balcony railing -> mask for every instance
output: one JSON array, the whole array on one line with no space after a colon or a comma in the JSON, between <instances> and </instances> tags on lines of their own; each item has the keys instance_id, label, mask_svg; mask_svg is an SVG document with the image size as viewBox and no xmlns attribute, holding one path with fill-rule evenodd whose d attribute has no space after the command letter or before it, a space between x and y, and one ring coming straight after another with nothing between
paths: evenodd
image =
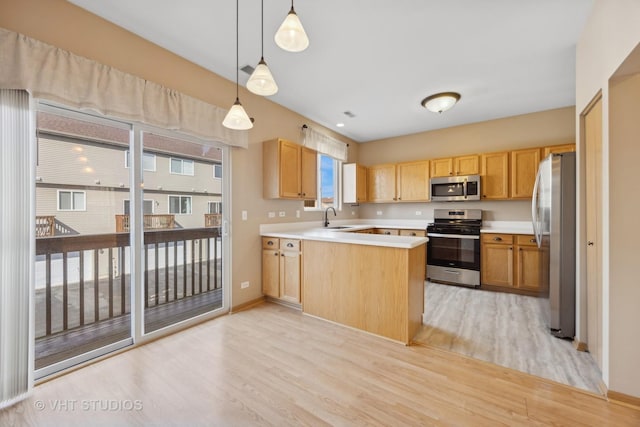
<instances>
[{"instance_id":1,"label":"balcony railing","mask_svg":"<svg viewBox=\"0 0 640 427\"><path fill-rule=\"evenodd\" d=\"M37 238L44 237L53 236L55 233L55 216L36 216L36 223L35 230Z\"/></svg>"},{"instance_id":2,"label":"balcony railing","mask_svg":"<svg viewBox=\"0 0 640 427\"><path fill-rule=\"evenodd\" d=\"M36 369L63 360L75 351L83 352L104 345L104 341L129 334L130 298L130 261L129 233L62 236L36 239ZM144 264L147 268L143 273L145 317L145 331L148 332L210 310L212 305L221 306L222 273L220 228L199 228L144 232Z\"/></svg>"},{"instance_id":3,"label":"balcony railing","mask_svg":"<svg viewBox=\"0 0 640 427\"><path fill-rule=\"evenodd\" d=\"M163 214L157 215L149 214L145 214L143 218L144 226L144 230L174 229L175 225L175 215L171 214ZM130 228L129 215L116 215L116 232L128 232Z\"/></svg>"},{"instance_id":4,"label":"balcony railing","mask_svg":"<svg viewBox=\"0 0 640 427\"><path fill-rule=\"evenodd\" d=\"M205 216L205 227L221 227L222 225L222 214L218 214L215 213L211 214L204 214Z\"/></svg>"}]
</instances>

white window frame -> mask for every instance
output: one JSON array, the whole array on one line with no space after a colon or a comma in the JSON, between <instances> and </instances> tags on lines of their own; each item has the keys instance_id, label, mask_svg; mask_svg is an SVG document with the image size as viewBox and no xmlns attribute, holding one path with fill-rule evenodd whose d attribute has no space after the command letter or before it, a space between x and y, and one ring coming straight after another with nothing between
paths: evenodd
<instances>
[{"instance_id":1,"label":"white window frame","mask_svg":"<svg viewBox=\"0 0 640 427\"><path fill-rule=\"evenodd\" d=\"M144 152L143 155L144 159L143 159L143 169L144 171L155 172L157 167L156 159L156 155L152 153ZM129 150L125 150L125 168L129 169ZM146 162L144 160L146 159L150 159L150 157L153 161L153 165L152 169L149 169L145 167Z\"/></svg>"},{"instance_id":2,"label":"white window frame","mask_svg":"<svg viewBox=\"0 0 640 427\"><path fill-rule=\"evenodd\" d=\"M168 195L167 197L168 206L167 210L169 214L178 215L192 215L193 211L193 197L190 195L186 196L188 195L172 194L174 195ZM190 200L189 206L190 210L188 213L184 213L180 212L176 213L175 212L171 212L171 201L170 201L172 197L178 197L179 199L179 205L181 208L182 204L182 198L189 198Z\"/></svg>"},{"instance_id":3,"label":"white window frame","mask_svg":"<svg viewBox=\"0 0 640 427\"><path fill-rule=\"evenodd\" d=\"M151 202L151 214L155 214L155 210L156 202L154 199L144 199L143 202L143 215L144 213L144 203L147 202ZM130 199L124 199L123 202L123 214L125 214L126 210L125 205L126 207L127 201L130 205Z\"/></svg>"},{"instance_id":4,"label":"white window frame","mask_svg":"<svg viewBox=\"0 0 640 427\"><path fill-rule=\"evenodd\" d=\"M207 204L207 213L212 214L221 214L222 212L222 201L208 201ZM218 206L214 209L215 211L216 212L211 212L211 206Z\"/></svg>"},{"instance_id":5,"label":"white window frame","mask_svg":"<svg viewBox=\"0 0 640 427\"><path fill-rule=\"evenodd\" d=\"M222 179L223 174L222 165L223 164L219 164L215 163L217 164L213 164L213 178L216 179ZM217 176L216 171L217 170L219 170L219 175L221 176Z\"/></svg>"},{"instance_id":6,"label":"white window frame","mask_svg":"<svg viewBox=\"0 0 640 427\"><path fill-rule=\"evenodd\" d=\"M331 156L319 152L317 155L317 197L315 201L315 207L304 207L304 211L322 211L326 209L322 207L322 198L321 163L321 156L332 158L334 163L334 174L333 178L334 184L334 200L331 206L337 210L342 210L342 204L341 202L342 198L342 161L336 159Z\"/></svg>"},{"instance_id":7,"label":"white window frame","mask_svg":"<svg viewBox=\"0 0 640 427\"><path fill-rule=\"evenodd\" d=\"M86 211L87 200L86 197L86 191L64 190L57 190L57 199L56 197L57 205L57 211L71 212L76 211ZM72 209L62 209L60 206L60 193L71 193ZM83 194L83 205L81 209L76 209L74 201L75 201L74 194Z\"/></svg>"},{"instance_id":8,"label":"white window frame","mask_svg":"<svg viewBox=\"0 0 640 427\"><path fill-rule=\"evenodd\" d=\"M169 164L169 173L173 175L195 176L195 164L194 160L188 159L184 159L176 157L170 157ZM181 165L181 172L173 172L172 169L172 164L174 160L179 161L180 161ZM186 163L191 163L192 167L192 173L184 173L184 164Z\"/></svg>"}]
</instances>

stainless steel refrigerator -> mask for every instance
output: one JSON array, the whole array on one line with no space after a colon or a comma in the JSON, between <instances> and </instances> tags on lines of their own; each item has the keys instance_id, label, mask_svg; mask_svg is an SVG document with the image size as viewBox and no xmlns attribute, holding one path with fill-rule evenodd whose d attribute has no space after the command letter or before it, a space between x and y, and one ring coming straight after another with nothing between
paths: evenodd
<instances>
[{"instance_id":1,"label":"stainless steel refrigerator","mask_svg":"<svg viewBox=\"0 0 640 427\"><path fill-rule=\"evenodd\" d=\"M532 201L532 217L534 234L539 248L548 252L549 262L547 271L546 262L541 264L541 277L548 275L549 291L548 306L545 301L548 325L552 334L562 338L573 338L575 334L575 296L576 282L575 278L576 236L575 218L576 214L576 180L575 153L551 154L540 163L536 179Z\"/></svg>"}]
</instances>

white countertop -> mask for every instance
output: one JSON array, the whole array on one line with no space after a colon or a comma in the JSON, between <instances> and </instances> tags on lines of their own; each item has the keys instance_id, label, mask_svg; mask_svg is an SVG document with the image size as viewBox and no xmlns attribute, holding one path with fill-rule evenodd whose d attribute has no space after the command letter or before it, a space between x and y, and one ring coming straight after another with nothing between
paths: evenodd
<instances>
[{"instance_id":1,"label":"white countertop","mask_svg":"<svg viewBox=\"0 0 640 427\"><path fill-rule=\"evenodd\" d=\"M373 228L393 228L426 230L426 221L409 221L394 221L393 223L388 220L378 221L374 223L368 223L372 220L338 220L330 222L329 227L341 226L348 227L347 229L338 229L324 228L316 222L312 222L269 224L261 224L260 229L261 236L342 243L389 247L412 249L425 243L429 240L424 237L400 236L375 234L356 233L352 231Z\"/></svg>"},{"instance_id":2,"label":"white countertop","mask_svg":"<svg viewBox=\"0 0 640 427\"><path fill-rule=\"evenodd\" d=\"M483 221L481 233L495 233L518 234L533 234L533 227L531 221Z\"/></svg>"}]
</instances>

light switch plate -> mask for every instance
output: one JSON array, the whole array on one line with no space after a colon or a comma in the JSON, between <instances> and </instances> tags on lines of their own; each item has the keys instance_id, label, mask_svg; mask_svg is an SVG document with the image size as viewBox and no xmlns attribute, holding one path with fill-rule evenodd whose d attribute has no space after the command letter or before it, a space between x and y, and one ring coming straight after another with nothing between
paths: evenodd
<instances>
[{"instance_id":1,"label":"light switch plate","mask_svg":"<svg viewBox=\"0 0 640 427\"><path fill-rule=\"evenodd\" d=\"M376 213L379 217L380 216L384 213L381 211L376 211Z\"/></svg>"},{"instance_id":2,"label":"light switch plate","mask_svg":"<svg viewBox=\"0 0 640 427\"><path fill-rule=\"evenodd\" d=\"M279 217L284 217L286 216L286 212L284 211L279 211Z\"/></svg>"},{"instance_id":3,"label":"light switch plate","mask_svg":"<svg viewBox=\"0 0 640 427\"><path fill-rule=\"evenodd\" d=\"M242 216L242 220L245 221L248 219L248 214L246 210L243 210L241 214Z\"/></svg>"},{"instance_id":4,"label":"light switch plate","mask_svg":"<svg viewBox=\"0 0 640 427\"><path fill-rule=\"evenodd\" d=\"M275 212L268 212L268 218L275 218Z\"/></svg>"}]
</instances>

